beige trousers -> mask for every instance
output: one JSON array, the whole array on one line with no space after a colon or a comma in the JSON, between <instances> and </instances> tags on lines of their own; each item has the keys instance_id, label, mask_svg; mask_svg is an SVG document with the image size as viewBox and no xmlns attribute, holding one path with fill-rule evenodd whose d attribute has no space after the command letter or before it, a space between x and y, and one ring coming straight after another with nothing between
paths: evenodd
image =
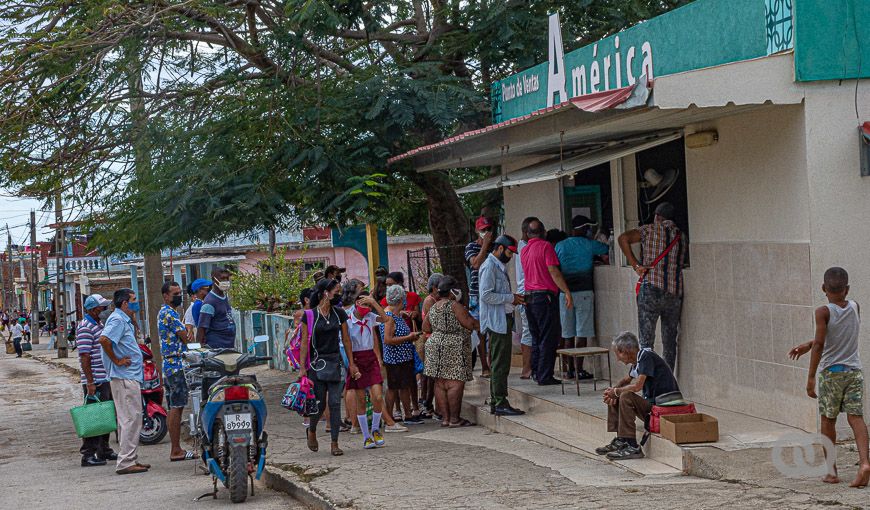
<instances>
[{"instance_id":1,"label":"beige trousers","mask_svg":"<svg viewBox=\"0 0 870 510\"><path fill-rule=\"evenodd\" d=\"M137 451L142 424L142 400L140 384L138 381L123 379L111 379L110 385L115 406L118 424L119 449L116 470L121 470L135 465L138 458Z\"/></svg>"}]
</instances>

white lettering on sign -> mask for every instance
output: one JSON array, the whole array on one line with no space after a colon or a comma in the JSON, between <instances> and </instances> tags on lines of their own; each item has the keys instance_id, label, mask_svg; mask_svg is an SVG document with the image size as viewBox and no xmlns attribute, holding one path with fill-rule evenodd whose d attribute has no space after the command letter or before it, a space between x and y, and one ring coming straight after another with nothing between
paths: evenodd
<instances>
[{"instance_id":1,"label":"white lettering on sign","mask_svg":"<svg viewBox=\"0 0 870 510\"><path fill-rule=\"evenodd\" d=\"M522 75L509 82L502 82L502 101L506 102L522 96L527 93L536 92L540 89L538 74Z\"/></svg>"},{"instance_id":2,"label":"white lettering on sign","mask_svg":"<svg viewBox=\"0 0 870 510\"><path fill-rule=\"evenodd\" d=\"M616 35L612 52L599 57L598 52L598 44L593 45L593 60L588 67L588 74L586 64L574 67L571 71L572 84L571 97L575 97L597 92L634 85L637 80L632 70L637 51L635 46L628 47L623 56L623 52L620 48L620 39ZM653 51L651 43L647 41L641 45L641 54L642 58L641 75L646 75L649 80L654 79L653 66ZM611 84L611 70L615 71L615 82ZM625 76L627 83L623 83L623 75Z\"/></svg>"},{"instance_id":3,"label":"white lettering on sign","mask_svg":"<svg viewBox=\"0 0 870 510\"><path fill-rule=\"evenodd\" d=\"M549 26L548 49L549 58L548 67L548 82L547 107L551 107L568 99L565 87L566 77L566 73L564 67L564 55L562 42L562 38L558 13L549 16ZM558 100L553 99L555 94L558 94Z\"/></svg>"}]
</instances>

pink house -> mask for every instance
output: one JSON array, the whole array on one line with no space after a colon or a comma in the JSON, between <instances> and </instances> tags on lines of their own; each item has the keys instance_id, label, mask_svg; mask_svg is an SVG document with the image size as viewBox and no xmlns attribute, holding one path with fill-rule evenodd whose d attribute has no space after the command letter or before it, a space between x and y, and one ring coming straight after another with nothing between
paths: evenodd
<instances>
[{"instance_id":1,"label":"pink house","mask_svg":"<svg viewBox=\"0 0 870 510\"><path fill-rule=\"evenodd\" d=\"M368 283L368 268L366 259L361 253L349 248L333 246L327 229L303 229L303 242L278 243L278 247L286 249L286 259L302 258L312 271L333 264L347 269L344 278L355 278ZM430 235L406 235L404 236L389 236L387 240L388 250L389 270L402 272L408 275L408 251L419 250L429 247L435 248ZM268 250L264 246L233 247L234 252L244 254L246 259L239 261L239 269L243 271L257 271L257 263L268 258Z\"/></svg>"}]
</instances>

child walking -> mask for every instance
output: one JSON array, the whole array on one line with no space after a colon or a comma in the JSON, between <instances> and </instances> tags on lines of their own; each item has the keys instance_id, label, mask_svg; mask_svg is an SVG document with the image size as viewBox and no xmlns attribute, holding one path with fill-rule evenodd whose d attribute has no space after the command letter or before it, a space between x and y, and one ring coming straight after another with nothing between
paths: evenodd
<instances>
[{"instance_id":1,"label":"child walking","mask_svg":"<svg viewBox=\"0 0 870 510\"><path fill-rule=\"evenodd\" d=\"M870 478L870 462L868 448L868 432L863 416L864 383L862 369L858 353L858 341L860 321L858 303L847 299L849 288L848 274L843 268L833 267L825 271L822 289L828 300L828 304L815 309L815 336L813 340L795 347L789 351L789 357L794 360L812 350L806 392L812 398L818 398L821 417L821 431L832 443L836 443L836 421L839 413L844 412L853 431L860 458L860 467L851 487L866 487ZM841 482L834 464L834 472L827 475L822 481L833 484ZM816 376L818 372L818 397L816 393Z\"/></svg>"}]
</instances>

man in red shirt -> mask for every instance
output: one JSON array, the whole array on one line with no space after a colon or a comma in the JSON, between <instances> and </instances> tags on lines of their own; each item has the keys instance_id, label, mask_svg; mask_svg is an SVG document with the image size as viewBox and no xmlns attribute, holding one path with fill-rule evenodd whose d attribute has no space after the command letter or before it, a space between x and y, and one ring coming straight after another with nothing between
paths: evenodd
<instances>
[{"instance_id":1,"label":"man in red shirt","mask_svg":"<svg viewBox=\"0 0 870 510\"><path fill-rule=\"evenodd\" d=\"M529 242L521 251L521 263L525 277L525 308L533 341L532 360L533 376L539 385L554 385L562 383L553 376L556 353L561 335L558 294L560 290L566 295L566 308L574 307L571 294L560 270L558 257L552 245L545 240L546 229L542 222L535 220L530 223L528 229Z\"/></svg>"}]
</instances>

